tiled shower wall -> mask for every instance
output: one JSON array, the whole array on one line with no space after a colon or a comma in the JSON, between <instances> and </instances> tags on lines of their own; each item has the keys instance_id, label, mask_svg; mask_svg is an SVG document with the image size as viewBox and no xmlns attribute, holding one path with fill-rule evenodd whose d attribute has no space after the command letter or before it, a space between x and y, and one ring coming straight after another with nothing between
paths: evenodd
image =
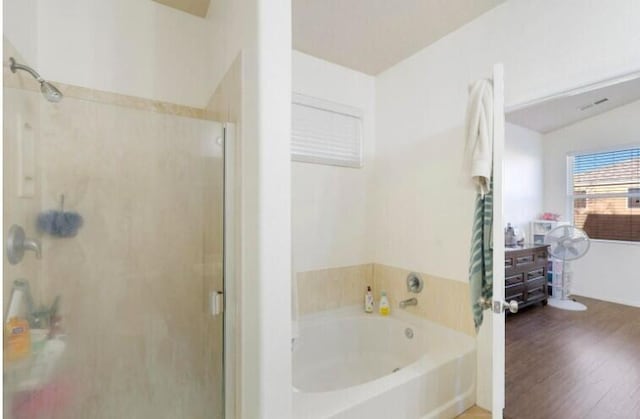
<instances>
[{"instance_id":1,"label":"tiled shower wall","mask_svg":"<svg viewBox=\"0 0 640 419\"><path fill-rule=\"evenodd\" d=\"M425 273L418 273L424 281L424 288L420 294L412 294L406 290L406 277L411 271L405 269L374 263L359 265L310 271L297 273L296 280L297 314L301 315L348 306L363 305L366 286L372 286L376 307L382 290L386 291L392 310L399 310L398 305L400 300L416 297L419 305L406 308L408 312L472 336L475 335L473 320L469 299L469 285L465 282L436 277Z\"/></svg>"},{"instance_id":2,"label":"tiled shower wall","mask_svg":"<svg viewBox=\"0 0 640 419\"><path fill-rule=\"evenodd\" d=\"M222 286L222 149L214 142L221 132L220 124L205 119L205 113L170 105L159 108L157 103L140 99L130 103L127 98L80 89L84 99L74 98L67 86L60 86L66 97L58 104L51 104L30 87L38 84L23 74L4 73L5 81L13 85L4 89L4 143L5 167L4 209L5 229L14 223L22 225L28 235L42 240L42 258L38 261L30 251L19 265L4 264L5 309L13 279L24 278L30 282L36 304L50 305L56 295L61 297L60 311L67 344L54 384L60 396L48 408L47 418L178 417L222 417L221 318L210 316L206 295ZM34 223L39 212L60 208L60 196L64 194L66 211L76 211L84 217L84 224L75 238L57 238L38 232ZM33 129L36 166L36 191L33 197L18 197L16 158L18 129ZM5 394L9 396L21 380L13 368L5 377ZM5 417L10 417L12 397L6 397Z\"/></svg>"},{"instance_id":3,"label":"tiled shower wall","mask_svg":"<svg viewBox=\"0 0 640 419\"><path fill-rule=\"evenodd\" d=\"M373 264L359 265L310 271L297 273L296 281L297 291L294 302L297 296L297 314L302 315L320 311L339 308L363 303L363 298L367 285L373 286Z\"/></svg>"}]
</instances>

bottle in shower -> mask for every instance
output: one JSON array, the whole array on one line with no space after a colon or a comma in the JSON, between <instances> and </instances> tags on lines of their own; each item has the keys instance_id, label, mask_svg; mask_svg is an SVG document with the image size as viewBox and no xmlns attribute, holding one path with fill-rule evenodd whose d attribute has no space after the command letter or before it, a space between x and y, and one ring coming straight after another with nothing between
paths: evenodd
<instances>
[{"instance_id":1,"label":"bottle in shower","mask_svg":"<svg viewBox=\"0 0 640 419\"><path fill-rule=\"evenodd\" d=\"M373 312L374 300L371 290L371 286L367 286L367 291L364 298L364 309L366 313L371 313Z\"/></svg>"},{"instance_id":2,"label":"bottle in shower","mask_svg":"<svg viewBox=\"0 0 640 419\"><path fill-rule=\"evenodd\" d=\"M386 316L390 314L390 307L387 296L385 291L382 291L379 306L379 312L382 316Z\"/></svg>"}]
</instances>

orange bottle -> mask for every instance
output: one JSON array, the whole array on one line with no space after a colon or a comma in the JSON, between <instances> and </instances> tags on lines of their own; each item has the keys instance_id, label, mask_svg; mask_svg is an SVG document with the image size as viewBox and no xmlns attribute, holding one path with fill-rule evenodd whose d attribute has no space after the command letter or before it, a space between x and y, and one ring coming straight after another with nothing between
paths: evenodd
<instances>
[{"instance_id":1,"label":"orange bottle","mask_svg":"<svg viewBox=\"0 0 640 419\"><path fill-rule=\"evenodd\" d=\"M5 326L6 340L5 357L8 362L17 361L25 358L30 355L31 343L29 325L28 321L25 319L17 317L11 317Z\"/></svg>"}]
</instances>

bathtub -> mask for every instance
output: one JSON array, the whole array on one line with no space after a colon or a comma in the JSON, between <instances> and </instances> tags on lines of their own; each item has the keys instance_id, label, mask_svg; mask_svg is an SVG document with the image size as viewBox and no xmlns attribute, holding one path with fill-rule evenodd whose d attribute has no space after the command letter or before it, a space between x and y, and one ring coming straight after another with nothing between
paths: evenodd
<instances>
[{"instance_id":1,"label":"bathtub","mask_svg":"<svg viewBox=\"0 0 640 419\"><path fill-rule=\"evenodd\" d=\"M475 380L476 363L475 340L471 337L410 314L397 308L389 317L363 313L359 306L303 316L294 327L297 335L293 343L293 404L294 418L384 419L453 418L475 403Z\"/></svg>"}]
</instances>

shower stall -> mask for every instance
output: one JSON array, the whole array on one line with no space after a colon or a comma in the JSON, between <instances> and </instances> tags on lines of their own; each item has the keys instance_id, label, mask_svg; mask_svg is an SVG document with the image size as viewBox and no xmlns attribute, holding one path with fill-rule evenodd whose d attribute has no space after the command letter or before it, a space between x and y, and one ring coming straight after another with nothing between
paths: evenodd
<instances>
[{"instance_id":1,"label":"shower stall","mask_svg":"<svg viewBox=\"0 0 640 419\"><path fill-rule=\"evenodd\" d=\"M229 172L234 117L220 105L220 80L209 80L209 73L221 74L207 39L215 27L210 16L189 14L150 0L97 2L8 0L4 2L3 64L4 258L3 272L4 308L4 417L13 419L40 418L224 418L231 388L225 389L225 321L224 306L232 304L225 295L225 271L231 269L225 250L225 172Z\"/></svg>"}]
</instances>

